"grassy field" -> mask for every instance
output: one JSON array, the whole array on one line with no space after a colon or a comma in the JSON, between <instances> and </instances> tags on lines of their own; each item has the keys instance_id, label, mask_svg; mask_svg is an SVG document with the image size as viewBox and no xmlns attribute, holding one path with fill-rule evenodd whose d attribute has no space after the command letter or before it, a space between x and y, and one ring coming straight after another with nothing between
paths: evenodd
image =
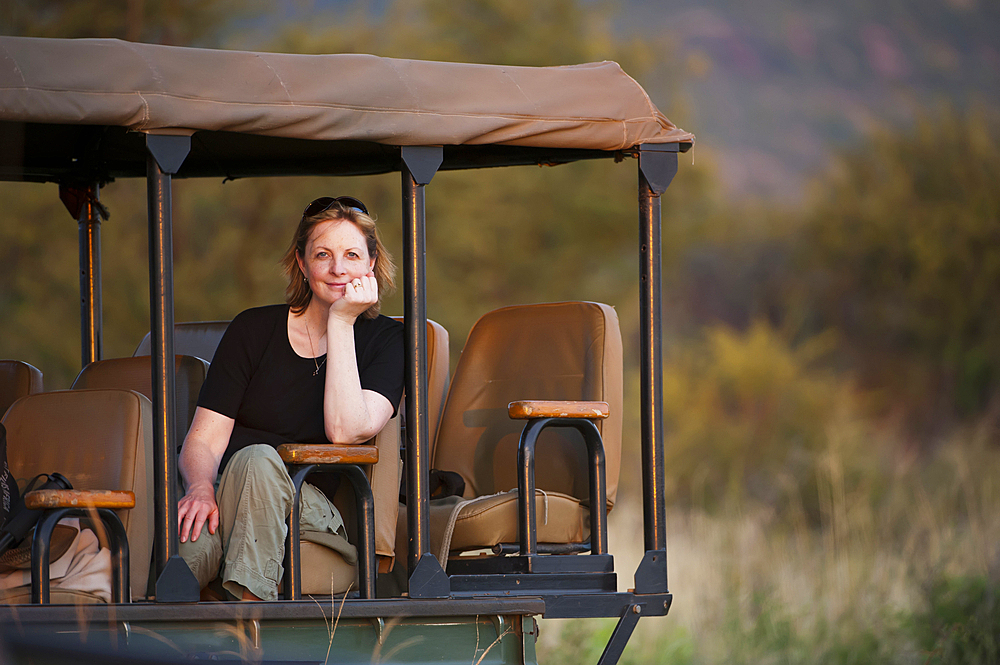
<instances>
[{"instance_id":1,"label":"grassy field","mask_svg":"<svg viewBox=\"0 0 1000 665\"><path fill-rule=\"evenodd\" d=\"M857 435L852 429L831 427L827 433L828 448L815 456L817 516L805 509L781 508L742 497L710 511L693 507L670 510L668 526L669 587L676 597L669 617L642 619L621 661L628 663L832 663L1000 663L1000 452L990 443L997 433L985 427L957 433L934 452L918 457L895 452L889 461L858 474L856 460L843 455L843 438ZM596 662L614 626L613 620L542 620L538 660L545 665ZM642 501L627 495L610 515L611 539L622 590L632 585L631 575L641 556ZM883 450L901 450L895 441L869 441Z\"/></svg>"}]
</instances>

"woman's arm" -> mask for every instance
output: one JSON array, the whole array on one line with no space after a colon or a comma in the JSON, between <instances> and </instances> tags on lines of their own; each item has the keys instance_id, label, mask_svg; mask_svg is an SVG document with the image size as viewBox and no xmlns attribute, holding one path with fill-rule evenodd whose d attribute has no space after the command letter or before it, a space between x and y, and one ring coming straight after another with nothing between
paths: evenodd
<instances>
[{"instance_id":1,"label":"woman's arm","mask_svg":"<svg viewBox=\"0 0 1000 665\"><path fill-rule=\"evenodd\" d=\"M332 442L346 444L364 443L378 434L392 416L394 407L387 398L378 392L362 389L358 368L354 339L354 325L356 318L378 300L378 285L373 273L361 278L362 286L356 289L348 286L344 296L333 303L327 316L327 365L324 398L324 421L326 437Z\"/></svg>"},{"instance_id":2,"label":"woman's arm","mask_svg":"<svg viewBox=\"0 0 1000 665\"><path fill-rule=\"evenodd\" d=\"M190 534L192 541L197 540L207 520L209 533L214 534L219 524L219 513L215 495L214 484L222 457L229 443L235 421L212 410L198 407L180 453L178 464L186 491L178 503L178 517L180 542L186 542Z\"/></svg>"}]
</instances>

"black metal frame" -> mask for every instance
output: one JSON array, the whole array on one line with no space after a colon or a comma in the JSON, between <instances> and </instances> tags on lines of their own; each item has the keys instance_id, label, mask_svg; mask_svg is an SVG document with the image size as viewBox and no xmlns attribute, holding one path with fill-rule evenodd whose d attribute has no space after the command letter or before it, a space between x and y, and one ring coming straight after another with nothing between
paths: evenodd
<instances>
[{"instance_id":1,"label":"black metal frame","mask_svg":"<svg viewBox=\"0 0 1000 665\"><path fill-rule=\"evenodd\" d=\"M105 508L97 508L68 507L48 510L41 516L36 524L31 547L31 602L35 604L48 604L50 599L49 558L51 538L56 525L64 517L81 517L84 524L90 524L93 530L99 531L93 523L94 513L99 518L107 535L111 553L112 573L112 600L116 603L128 603L130 596L129 591L130 557L126 534L122 522L113 510Z\"/></svg>"},{"instance_id":2,"label":"black metal frame","mask_svg":"<svg viewBox=\"0 0 1000 665\"><path fill-rule=\"evenodd\" d=\"M156 548L157 600L194 600L197 596L194 580L176 552L176 456L170 454L176 434L173 430L173 364L164 360L173 357L172 264L170 205L170 176L181 168L191 144L190 136L147 136L150 224L150 284L152 319L151 329L154 388L155 470L157 543ZM662 364L660 195L669 185L677 169L677 153L688 149L688 144L647 145L636 151L639 161L641 358L642 362L641 402L645 555L635 575L637 594L667 594L662 411ZM424 189L443 162L443 147L401 147L398 152L404 203L404 286L407 340L406 379L408 504L416 508L407 511L410 537L408 552L411 597L448 597L450 582L429 547L427 500L426 345ZM95 335L94 323L83 333L88 340ZM101 284L91 281L97 293Z\"/></svg>"},{"instance_id":3,"label":"black metal frame","mask_svg":"<svg viewBox=\"0 0 1000 665\"><path fill-rule=\"evenodd\" d=\"M469 612L465 575L447 576L429 547L428 510L428 463L424 189L437 170L534 163L547 164L626 155L639 157L641 382L641 436L645 554L635 573L635 592L617 593L606 541L592 543L589 557L541 557L533 533L533 478L518 479L525 504L519 508L520 556L499 557L515 576L533 572L533 579L549 578L532 596L543 600L543 614L554 617L618 616L620 621L600 662L616 662L639 616L666 615L672 600L667 581L663 437L660 198L677 171L677 154L690 148L690 144L645 145L628 153L493 146L420 146L396 148L360 142L312 142L200 132L193 137L173 136L142 136L114 127L21 124L3 127L20 133L31 146L79 145L79 155L71 160L44 149L27 150L19 179L93 183L94 201L100 184L119 176L142 175L136 156L145 149L149 204L151 341L153 380L156 601L184 602L198 600L198 585L177 552L175 418L173 344L171 177L250 176L325 173L342 175L401 171L403 199L404 285L406 346L405 373L407 428L407 455L409 599L377 601L380 613ZM90 208L79 215L81 246L82 356L85 363L101 356L100 243L97 217ZM375 601L355 600L351 614L373 611ZM564 592L583 576L595 591ZM300 605L287 600L266 614L278 613ZM605 533L606 523L594 526L595 513L604 512L591 509L592 533ZM494 586L478 592L506 595L505 589ZM297 158L268 162L276 153ZM246 149L243 153L228 150L236 144ZM181 170L190 151L195 157ZM333 157L357 154L358 160Z\"/></svg>"},{"instance_id":4,"label":"black metal frame","mask_svg":"<svg viewBox=\"0 0 1000 665\"><path fill-rule=\"evenodd\" d=\"M406 449L408 545L407 559L409 575L408 591L410 598L447 598L451 591L449 579L435 556L430 550L429 521L429 433L427 419L427 380L424 186L430 182L443 161L443 147L405 147L400 147L400 167L403 205L404 279L404 294L406 347L404 368L406 423Z\"/></svg>"},{"instance_id":5,"label":"black metal frame","mask_svg":"<svg viewBox=\"0 0 1000 665\"><path fill-rule=\"evenodd\" d=\"M447 563L454 594L480 594L492 592L507 595L529 595L562 593L585 594L598 594L617 591L617 578L612 557L608 552L606 507L607 501L604 446L599 430L591 420L576 418L544 417L529 419L522 430L518 448L518 517L519 551L517 555L488 558L452 559ZM582 436L588 452L591 546L589 556L559 556L543 555L538 552L535 498L535 449L539 435L548 427L575 428Z\"/></svg>"},{"instance_id":6,"label":"black metal frame","mask_svg":"<svg viewBox=\"0 0 1000 665\"><path fill-rule=\"evenodd\" d=\"M289 600L301 600L300 505L302 485L311 473L337 473L346 477L354 488L358 535L361 541L358 551L358 566L361 599L376 599L376 585L377 563L375 557L374 518L374 500L368 479L361 467L355 464L324 464L288 465L294 488L294 496L285 546L284 599Z\"/></svg>"},{"instance_id":7,"label":"black metal frame","mask_svg":"<svg viewBox=\"0 0 1000 665\"><path fill-rule=\"evenodd\" d=\"M81 366L100 360L103 355L103 311L102 298L101 217L107 212L99 204L100 182L93 182L83 186L60 185L60 196L78 223L78 240L79 250L81 309Z\"/></svg>"},{"instance_id":8,"label":"black metal frame","mask_svg":"<svg viewBox=\"0 0 1000 665\"><path fill-rule=\"evenodd\" d=\"M152 382L154 446L154 515L155 527L154 554L156 581L155 594L157 602L186 602L198 600L200 593L199 585L186 563L179 555L176 484L177 474L176 416L173 290L172 207L172 174L176 173L189 152L191 140L189 136L147 135L147 200L148 204Z\"/></svg>"},{"instance_id":9,"label":"black metal frame","mask_svg":"<svg viewBox=\"0 0 1000 665\"><path fill-rule=\"evenodd\" d=\"M589 453L589 485L591 540L591 554L602 555L608 553L606 505L607 501L605 459L603 442L600 432L591 420L548 417L531 419L526 424L519 439L518 460L520 472L518 478L518 519L520 550L521 556L535 556L537 552L537 530L535 497L535 449L538 437L545 428L552 427L562 427L576 429L583 437Z\"/></svg>"},{"instance_id":10,"label":"black metal frame","mask_svg":"<svg viewBox=\"0 0 1000 665\"><path fill-rule=\"evenodd\" d=\"M680 147L675 144L644 146L639 152L640 283L641 365L641 442L643 477L644 539L646 552L635 574L635 593L668 593L666 558L665 475L663 444L662 304L661 253L661 214L660 195L666 190L677 171L677 157Z\"/></svg>"}]
</instances>

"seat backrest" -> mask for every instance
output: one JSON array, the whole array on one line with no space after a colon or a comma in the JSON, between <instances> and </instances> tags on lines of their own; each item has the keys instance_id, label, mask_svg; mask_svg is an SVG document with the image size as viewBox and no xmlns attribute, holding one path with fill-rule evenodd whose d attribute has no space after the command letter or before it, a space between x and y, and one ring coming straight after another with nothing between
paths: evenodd
<instances>
[{"instance_id":1,"label":"seat backrest","mask_svg":"<svg viewBox=\"0 0 1000 665\"><path fill-rule=\"evenodd\" d=\"M93 362L84 367L72 385L72 389L115 389L134 390L152 400L152 369L150 356L134 356L136 357L110 359ZM175 397L176 411L175 431L178 439L178 445L182 442L191 424L202 384L206 377L209 365L207 361L195 356L176 355Z\"/></svg>"},{"instance_id":2,"label":"seat backrest","mask_svg":"<svg viewBox=\"0 0 1000 665\"><path fill-rule=\"evenodd\" d=\"M399 456L400 444L400 415L398 412L383 428L373 441L379 450L379 461L369 469L369 479L375 503L375 530L376 554L380 557L391 559L395 556L394 552L398 511L398 499L402 461ZM391 567L391 563L387 563L386 567Z\"/></svg>"},{"instance_id":3,"label":"seat backrest","mask_svg":"<svg viewBox=\"0 0 1000 665\"><path fill-rule=\"evenodd\" d=\"M447 394L449 385L450 370L449 333L442 325L428 318L426 327L428 382L427 390L428 398L428 438L430 445L429 459L434 459L434 447L441 414ZM399 316L390 317L403 323L405 317Z\"/></svg>"},{"instance_id":4,"label":"seat backrest","mask_svg":"<svg viewBox=\"0 0 1000 665\"><path fill-rule=\"evenodd\" d=\"M226 321L209 321L207 322L189 322L175 323L174 353L178 355L186 355L195 356L211 363L218 345L230 322ZM132 356L151 355L151 334L147 333L134 352Z\"/></svg>"},{"instance_id":5,"label":"seat backrest","mask_svg":"<svg viewBox=\"0 0 1000 665\"><path fill-rule=\"evenodd\" d=\"M598 422L605 446L608 506L613 505L616 495L620 462L623 398L622 343L617 315L611 306L588 302L567 302L509 307L487 313L472 328L452 379L439 428L435 455L431 461L432 467L459 472L466 481L466 497L481 496L517 488L517 450L519 437L525 423L508 418L508 403L518 400L568 400L607 401L610 406L610 418ZM541 490L564 492L587 502L589 487L586 449L581 436L575 430L547 428L539 438L536 457L536 487Z\"/></svg>"},{"instance_id":6,"label":"seat backrest","mask_svg":"<svg viewBox=\"0 0 1000 665\"><path fill-rule=\"evenodd\" d=\"M17 360L0 360L0 417L18 398L43 391L43 376L40 370L25 362Z\"/></svg>"},{"instance_id":7,"label":"seat backrest","mask_svg":"<svg viewBox=\"0 0 1000 665\"><path fill-rule=\"evenodd\" d=\"M150 401L138 392L123 390L72 390L34 394L21 398L10 407L3 419L7 432L7 450L9 467L21 486L37 474L59 472L67 477L76 490L127 490L135 493L136 503L134 508L119 513L127 534L130 550L130 584L133 600L145 597L152 550L153 524L152 418Z\"/></svg>"}]
</instances>

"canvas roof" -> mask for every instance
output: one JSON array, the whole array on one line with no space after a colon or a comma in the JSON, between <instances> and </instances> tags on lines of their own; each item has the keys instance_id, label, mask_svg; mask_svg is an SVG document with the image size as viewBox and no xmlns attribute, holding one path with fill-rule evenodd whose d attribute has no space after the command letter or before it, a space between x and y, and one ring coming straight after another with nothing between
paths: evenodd
<instances>
[{"instance_id":1,"label":"canvas roof","mask_svg":"<svg viewBox=\"0 0 1000 665\"><path fill-rule=\"evenodd\" d=\"M63 143L87 141L65 127L94 126L116 129L105 142L130 145L127 133L214 133L216 158L243 151L245 175L251 175L260 153L291 160L304 147L290 148L298 141L364 143L358 154L381 155L376 146L498 146L556 151L618 151L646 144L691 144L695 136L674 126L651 101L641 86L612 61L561 67L520 67L406 60L355 54L305 55L214 50L142 44L110 39L73 40L0 37L0 121L9 137L20 124L26 171L54 169L53 157L32 153L43 150L66 150ZM467 150L451 153L465 156L472 166L492 165L490 156L516 153ZM229 134L262 138L239 148ZM125 161L125 146L108 154L104 164L113 164L117 154ZM381 169L374 161L369 173Z\"/></svg>"}]
</instances>

